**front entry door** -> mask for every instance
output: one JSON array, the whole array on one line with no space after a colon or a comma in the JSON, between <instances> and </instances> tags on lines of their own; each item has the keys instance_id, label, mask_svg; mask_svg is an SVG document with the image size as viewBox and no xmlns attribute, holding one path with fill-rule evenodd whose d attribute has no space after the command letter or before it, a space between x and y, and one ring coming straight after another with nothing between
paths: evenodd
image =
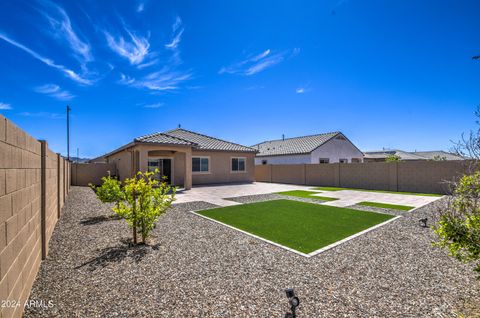
<instances>
[{"instance_id":1,"label":"front entry door","mask_svg":"<svg viewBox=\"0 0 480 318\"><path fill-rule=\"evenodd\" d=\"M160 181L164 181L168 183L166 184L171 184L172 180L172 159L166 158L154 158L156 159L151 158L148 162L148 170L152 172L156 169L158 169L159 173L155 177Z\"/></svg>"}]
</instances>

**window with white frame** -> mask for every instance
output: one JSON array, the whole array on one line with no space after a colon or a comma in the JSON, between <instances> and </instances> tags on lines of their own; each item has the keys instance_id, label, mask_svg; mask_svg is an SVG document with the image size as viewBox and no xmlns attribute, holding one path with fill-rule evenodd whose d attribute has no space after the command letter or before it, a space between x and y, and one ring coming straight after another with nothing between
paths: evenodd
<instances>
[{"instance_id":1,"label":"window with white frame","mask_svg":"<svg viewBox=\"0 0 480 318\"><path fill-rule=\"evenodd\" d=\"M197 173L206 173L210 172L209 165L209 157L192 157L192 172Z\"/></svg>"},{"instance_id":2,"label":"window with white frame","mask_svg":"<svg viewBox=\"0 0 480 318\"><path fill-rule=\"evenodd\" d=\"M235 157L231 159L231 171L234 172L245 172L246 170L246 158L244 157Z\"/></svg>"},{"instance_id":3,"label":"window with white frame","mask_svg":"<svg viewBox=\"0 0 480 318\"><path fill-rule=\"evenodd\" d=\"M348 159L339 159L339 162L342 163L348 163Z\"/></svg>"},{"instance_id":4,"label":"window with white frame","mask_svg":"<svg viewBox=\"0 0 480 318\"><path fill-rule=\"evenodd\" d=\"M329 162L329 158L319 158L319 163L322 164L328 164Z\"/></svg>"}]
</instances>

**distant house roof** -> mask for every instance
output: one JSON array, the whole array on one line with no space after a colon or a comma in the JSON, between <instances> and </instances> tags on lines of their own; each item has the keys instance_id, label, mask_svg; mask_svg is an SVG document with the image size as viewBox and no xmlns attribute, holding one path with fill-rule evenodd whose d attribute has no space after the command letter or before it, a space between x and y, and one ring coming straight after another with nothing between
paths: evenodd
<instances>
[{"instance_id":1,"label":"distant house roof","mask_svg":"<svg viewBox=\"0 0 480 318\"><path fill-rule=\"evenodd\" d=\"M424 157L428 159L445 158L445 160L463 160L467 159L463 157L456 154L444 151L417 151L412 153L423 157Z\"/></svg>"},{"instance_id":2,"label":"distant house roof","mask_svg":"<svg viewBox=\"0 0 480 318\"><path fill-rule=\"evenodd\" d=\"M427 159L423 157L412 153L400 150L383 150L379 151L370 151L364 152L365 156L363 157L366 159L384 159L388 157L393 155L397 156L402 160L425 160Z\"/></svg>"},{"instance_id":3,"label":"distant house roof","mask_svg":"<svg viewBox=\"0 0 480 318\"><path fill-rule=\"evenodd\" d=\"M156 133L135 138L134 142L167 144L174 145L189 145L200 150L221 151L244 152L257 152L253 148L230 142L213 137L208 136L184 129L179 128L160 133Z\"/></svg>"},{"instance_id":4,"label":"distant house roof","mask_svg":"<svg viewBox=\"0 0 480 318\"><path fill-rule=\"evenodd\" d=\"M364 152L365 156L364 159L384 159L392 155L400 156L400 160L433 160L437 158L445 158L445 160L464 160L465 158L454 154L443 151L423 151L409 152L401 150L396 149L394 150L390 150L370 151Z\"/></svg>"},{"instance_id":5,"label":"distant house roof","mask_svg":"<svg viewBox=\"0 0 480 318\"><path fill-rule=\"evenodd\" d=\"M251 146L259 151L258 156L272 156L285 155L302 154L306 154L310 153L331 139L338 135L343 135L339 132L332 132L328 133L313 135L298 137L267 141Z\"/></svg>"}]
</instances>

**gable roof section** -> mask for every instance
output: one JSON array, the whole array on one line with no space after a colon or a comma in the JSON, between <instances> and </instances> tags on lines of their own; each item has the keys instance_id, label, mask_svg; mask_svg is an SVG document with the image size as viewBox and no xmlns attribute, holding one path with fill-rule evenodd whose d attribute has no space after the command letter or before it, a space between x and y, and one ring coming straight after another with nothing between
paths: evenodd
<instances>
[{"instance_id":1,"label":"gable roof section","mask_svg":"<svg viewBox=\"0 0 480 318\"><path fill-rule=\"evenodd\" d=\"M163 133L153 133L155 134L151 134L135 138L134 141L136 142L153 143L157 143L175 145L194 145L194 143L190 142L190 141L173 136Z\"/></svg>"},{"instance_id":2,"label":"gable roof section","mask_svg":"<svg viewBox=\"0 0 480 318\"><path fill-rule=\"evenodd\" d=\"M196 149L202 150L219 151L246 152L256 152L255 149L238 144L219 139L183 129L179 128L161 133L156 133L136 138L135 141L145 143L160 143L182 145L190 145Z\"/></svg>"},{"instance_id":3,"label":"gable roof section","mask_svg":"<svg viewBox=\"0 0 480 318\"><path fill-rule=\"evenodd\" d=\"M230 142L216 138L194 132L184 129L179 128L177 129L171 130L164 133L170 136L188 141L194 144L196 149L205 150L222 151L245 152L256 152L256 150L250 147L248 147L235 143Z\"/></svg>"},{"instance_id":4,"label":"gable roof section","mask_svg":"<svg viewBox=\"0 0 480 318\"><path fill-rule=\"evenodd\" d=\"M251 146L259 151L257 155L258 157L265 156L291 155L298 154L308 154L338 135L342 133L339 132L330 132L321 134L298 137L275 140L267 141Z\"/></svg>"},{"instance_id":5,"label":"gable roof section","mask_svg":"<svg viewBox=\"0 0 480 318\"><path fill-rule=\"evenodd\" d=\"M424 157L428 159L434 159L437 157L444 158L447 160L464 160L465 158L454 153L452 153L444 151L418 151L414 152L413 153L413 154L418 155Z\"/></svg>"}]
</instances>

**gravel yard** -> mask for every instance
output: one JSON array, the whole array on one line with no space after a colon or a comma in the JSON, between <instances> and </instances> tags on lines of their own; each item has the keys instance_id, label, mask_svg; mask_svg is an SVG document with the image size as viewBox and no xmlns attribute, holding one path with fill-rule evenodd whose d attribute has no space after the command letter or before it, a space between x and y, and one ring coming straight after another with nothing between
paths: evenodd
<instances>
[{"instance_id":1,"label":"gravel yard","mask_svg":"<svg viewBox=\"0 0 480 318\"><path fill-rule=\"evenodd\" d=\"M123 221L114 218L108 205L101 204L89 188L73 187L51 241L48 258L43 262L30 297L33 300L53 300L54 308L29 308L24 312L26 317L229 317L283 317L287 307L284 288L293 286L301 300L297 317L453 317L455 313L480 301L480 287L471 268L447 256L445 252L430 246L434 236L432 231L418 226L418 219L430 215L436 203L431 204L386 225L314 257L306 258L274 246L187 212L215 206L204 202L192 202L179 204L161 218L154 232L154 241L151 246L128 247L131 232Z\"/></svg>"}]
</instances>

